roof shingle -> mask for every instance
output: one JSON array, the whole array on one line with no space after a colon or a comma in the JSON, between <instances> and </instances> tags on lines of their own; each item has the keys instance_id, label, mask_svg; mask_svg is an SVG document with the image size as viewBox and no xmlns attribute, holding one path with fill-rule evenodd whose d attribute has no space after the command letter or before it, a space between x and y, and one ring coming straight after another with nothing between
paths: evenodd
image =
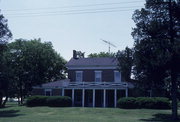
<instances>
[{"instance_id":1,"label":"roof shingle","mask_svg":"<svg viewBox=\"0 0 180 122\"><path fill-rule=\"evenodd\" d=\"M102 58L81 58L77 59L71 58L70 61L65 65L68 66L117 66L118 62L116 58L104 57Z\"/></svg>"}]
</instances>

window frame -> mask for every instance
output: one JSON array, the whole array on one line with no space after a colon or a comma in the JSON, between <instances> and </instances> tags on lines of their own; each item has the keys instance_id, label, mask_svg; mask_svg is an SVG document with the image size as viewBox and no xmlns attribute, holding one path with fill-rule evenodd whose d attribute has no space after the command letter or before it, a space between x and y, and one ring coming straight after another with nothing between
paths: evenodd
<instances>
[{"instance_id":1,"label":"window frame","mask_svg":"<svg viewBox=\"0 0 180 122\"><path fill-rule=\"evenodd\" d=\"M76 71L75 78L76 78L75 81L78 82L82 82L83 80L83 71ZM78 79L78 73L82 75L79 76L81 76L79 80Z\"/></svg>"},{"instance_id":2,"label":"window frame","mask_svg":"<svg viewBox=\"0 0 180 122\"><path fill-rule=\"evenodd\" d=\"M102 82L102 71L95 71L95 82ZM101 77L97 77L99 72L100 75L99 76ZM99 78L101 80L98 81L97 79Z\"/></svg>"},{"instance_id":3,"label":"window frame","mask_svg":"<svg viewBox=\"0 0 180 122\"><path fill-rule=\"evenodd\" d=\"M115 70L114 73L114 82L121 82L121 72L120 72L117 70ZM119 78L117 77L117 73L119 73Z\"/></svg>"}]
</instances>

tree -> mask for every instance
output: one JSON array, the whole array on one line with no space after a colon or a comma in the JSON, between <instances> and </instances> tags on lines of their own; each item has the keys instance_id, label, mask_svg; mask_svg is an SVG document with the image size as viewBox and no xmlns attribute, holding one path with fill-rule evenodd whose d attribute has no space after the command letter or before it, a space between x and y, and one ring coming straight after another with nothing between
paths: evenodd
<instances>
[{"instance_id":1,"label":"tree","mask_svg":"<svg viewBox=\"0 0 180 122\"><path fill-rule=\"evenodd\" d=\"M0 44L1 46L7 43L9 39L13 38L12 37L12 34L8 27L7 20L7 18L6 20L2 14L0 14Z\"/></svg>"},{"instance_id":2,"label":"tree","mask_svg":"<svg viewBox=\"0 0 180 122\"><path fill-rule=\"evenodd\" d=\"M159 88L164 89L166 82L165 78L170 77L170 79L168 83L171 89L172 107L172 115L173 119L177 119L177 85L178 81L177 78L179 73L180 63L179 65L180 59L179 61L180 53L180 19L179 15L180 9L180 1L167 2L163 0L146 0L145 8L143 8L140 10L136 10L133 16L133 19L137 26L133 30L132 35L135 40L135 69L135 73L136 79L144 82L145 86L156 89Z\"/></svg>"},{"instance_id":3,"label":"tree","mask_svg":"<svg viewBox=\"0 0 180 122\"><path fill-rule=\"evenodd\" d=\"M20 104L22 104L24 96L29 95L32 89L32 86L40 85L40 84L53 81L58 79L62 79L65 78L63 71L65 71L65 65L66 61L54 50L51 42L46 42L42 43L40 39L29 40L19 39L14 42L8 44L8 50L6 54L6 55L11 63L10 64L10 65L13 70L14 77L13 75L14 86L18 92L17 93L21 100Z\"/></svg>"},{"instance_id":4,"label":"tree","mask_svg":"<svg viewBox=\"0 0 180 122\"><path fill-rule=\"evenodd\" d=\"M99 52L101 53L92 53L88 55L89 58L100 57L115 57L115 54L113 53L103 52Z\"/></svg>"},{"instance_id":5,"label":"tree","mask_svg":"<svg viewBox=\"0 0 180 122\"><path fill-rule=\"evenodd\" d=\"M118 51L116 55L117 55L117 57L119 64L118 62L119 69L122 73L122 76L124 76L125 81L131 81L131 77L133 64L133 49L131 49L127 47L124 49L126 50Z\"/></svg>"},{"instance_id":6,"label":"tree","mask_svg":"<svg viewBox=\"0 0 180 122\"><path fill-rule=\"evenodd\" d=\"M8 92L7 93L8 89L8 77L7 66L5 62L4 53L5 48L6 50L6 45L8 41L8 40L12 38L12 34L8 27L7 21L1 13L0 15L0 58L1 56L0 61L0 107L4 107L7 100ZM7 97L6 98L3 102L3 97Z\"/></svg>"}]
</instances>

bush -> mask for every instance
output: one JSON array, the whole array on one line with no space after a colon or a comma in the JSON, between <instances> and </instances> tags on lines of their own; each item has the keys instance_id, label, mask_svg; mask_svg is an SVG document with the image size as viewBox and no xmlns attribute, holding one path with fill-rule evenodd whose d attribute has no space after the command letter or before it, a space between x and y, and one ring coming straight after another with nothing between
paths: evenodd
<instances>
[{"instance_id":1,"label":"bush","mask_svg":"<svg viewBox=\"0 0 180 122\"><path fill-rule=\"evenodd\" d=\"M127 98L122 98L118 100L117 105L120 108L126 108L130 109L139 108L156 109L169 109L170 107L170 102L167 98L159 97L147 98L149 97L140 97L136 98L131 97Z\"/></svg>"},{"instance_id":2,"label":"bush","mask_svg":"<svg viewBox=\"0 0 180 122\"><path fill-rule=\"evenodd\" d=\"M47 101L47 105L51 107L70 107L72 105L72 101L70 97L64 96L60 96L56 97L48 97Z\"/></svg>"},{"instance_id":3,"label":"bush","mask_svg":"<svg viewBox=\"0 0 180 122\"><path fill-rule=\"evenodd\" d=\"M136 98L130 97L126 98L123 98L119 99L117 103L117 107L122 108L129 109L133 109L139 107L137 105Z\"/></svg>"},{"instance_id":4,"label":"bush","mask_svg":"<svg viewBox=\"0 0 180 122\"><path fill-rule=\"evenodd\" d=\"M171 107L171 106L170 102L168 98L158 97L155 98L156 101L155 105L157 109L170 109Z\"/></svg>"},{"instance_id":5,"label":"bush","mask_svg":"<svg viewBox=\"0 0 180 122\"><path fill-rule=\"evenodd\" d=\"M45 96L30 96L32 97L28 97L26 101L26 106L30 107L41 106L46 106L47 104L46 103L46 99L49 97Z\"/></svg>"},{"instance_id":6,"label":"bush","mask_svg":"<svg viewBox=\"0 0 180 122\"><path fill-rule=\"evenodd\" d=\"M32 97L28 97L26 101L26 106L31 107L39 106L43 106L58 107L67 107L71 106L72 102L71 98L66 96L30 96Z\"/></svg>"}]
</instances>

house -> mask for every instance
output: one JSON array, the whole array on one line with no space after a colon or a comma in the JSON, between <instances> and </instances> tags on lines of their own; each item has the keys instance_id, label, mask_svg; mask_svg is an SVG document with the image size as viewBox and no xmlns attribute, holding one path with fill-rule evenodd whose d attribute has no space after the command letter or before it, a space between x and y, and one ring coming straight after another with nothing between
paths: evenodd
<instances>
[{"instance_id":1,"label":"house","mask_svg":"<svg viewBox=\"0 0 180 122\"><path fill-rule=\"evenodd\" d=\"M116 107L117 103L117 100L121 97L128 97L128 87L129 87L128 83L124 81L122 75L121 77L121 72L117 71L117 66L118 62L116 58L111 57L101 58L84 58L84 54L80 52L78 52L74 50L73 52L73 56L70 60L66 65L68 74L68 79L43 84L39 86L34 87L33 94L40 95L52 96L56 96L60 95L63 96L70 96L72 99L72 106L93 107Z\"/></svg>"}]
</instances>

